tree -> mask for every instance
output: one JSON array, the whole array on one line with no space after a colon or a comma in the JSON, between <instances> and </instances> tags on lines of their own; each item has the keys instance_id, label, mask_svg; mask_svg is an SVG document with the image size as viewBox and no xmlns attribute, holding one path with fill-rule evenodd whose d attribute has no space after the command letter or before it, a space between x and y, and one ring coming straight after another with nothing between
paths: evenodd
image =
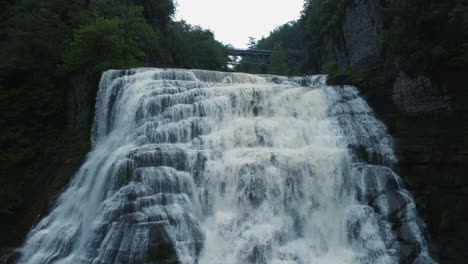
<instances>
[{"instance_id":1,"label":"tree","mask_svg":"<svg viewBox=\"0 0 468 264\"><path fill-rule=\"evenodd\" d=\"M90 4L91 7L98 16L105 18L109 18L122 17L130 7L138 6L144 8L143 15L150 26L156 31L164 31L171 21L172 16L175 11L174 0L100 0L98 1L92 1Z\"/></svg>"},{"instance_id":2,"label":"tree","mask_svg":"<svg viewBox=\"0 0 468 264\"><path fill-rule=\"evenodd\" d=\"M0 41L0 70L1 74L29 73L37 75L41 75L47 72L54 72L56 64L60 63L61 55L61 51L67 38L66 29L66 25L61 21L59 16L50 9L39 7L32 8L28 6L18 6L8 10L6 19L3 23L0 32L0 36L4 36Z\"/></svg>"},{"instance_id":3,"label":"tree","mask_svg":"<svg viewBox=\"0 0 468 264\"><path fill-rule=\"evenodd\" d=\"M107 19L98 17L94 22L81 27L75 32L74 37L69 49L64 58L64 64L66 71L84 70L90 72L99 72L113 68L126 68L144 66L148 56L157 53L159 49L158 36L145 21L143 14L143 8L139 7L131 7L128 12L128 19L117 18Z\"/></svg>"},{"instance_id":4,"label":"tree","mask_svg":"<svg viewBox=\"0 0 468 264\"><path fill-rule=\"evenodd\" d=\"M164 41L164 48L170 51L172 64L185 68L194 68L212 70L227 70L227 60L228 62L227 48L219 42L215 40L213 32L201 28L197 26L192 26L183 21L172 23L168 28L168 32Z\"/></svg>"},{"instance_id":5,"label":"tree","mask_svg":"<svg viewBox=\"0 0 468 264\"><path fill-rule=\"evenodd\" d=\"M249 41L248 39L248 44L247 44L249 49L255 49L257 46L257 41L254 37L250 36L248 37Z\"/></svg>"},{"instance_id":6,"label":"tree","mask_svg":"<svg viewBox=\"0 0 468 264\"><path fill-rule=\"evenodd\" d=\"M140 66L158 66L191 67L213 69L225 69L227 55L222 44L216 41L212 33L189 25L177 27L171 21L174 10L173 0L20 0L0 0L0 150L0 221L0 248L19 246L29 228L73 172L69 170L74 167L89 149L89 130L85 128L68 128L66 107L70 76L77 72L86 76L87 90L92 97L101 71L113 68L124 68ZM87 102L92 107L92 98Z\"/></svg>"},{"instance_id":7,"label":"tree","mask_svg":"<svg viewBox=\"0 0 468 264\"><path fill-rule=\"evenodd\" d=\"M273 53L270 59L269 72L269 73L279 75L288 75L290 71L289 68L287 60L287 55L283 48L282 49L281 45L276 45L273 51Z\"/></svg>"},{"instance_id":8,"label":"tree","mask_svg":"<svg viewBox=\"0 0 468 264\"><path fill-rule=\"evenodd\" d=\"M303 50L303 29L302 25L300 21L291 21L274 29L269 35L268 37L260 39L256 44L255 47L259 49L265 49L272 50L276 45L280 45L286 50Z\"/></svg>"},{"instance_id":9,"label":"tree","mask_svg":"<svg viewBox=\"0 0 468 264\"><path fill-rule=\"evenodd\" d=\"M396 0L386 1L386 8L384 14L384 18L386 18L387 27L384 33L384 39L388 44L395 56L396 61L400 67L409 72L423 72L427 74L438 74L445 71L462 70L468 65L468 42L465 40L468 39L468 7L461 1L415 0L408 1Z\"/></svg>"}]
</instances>

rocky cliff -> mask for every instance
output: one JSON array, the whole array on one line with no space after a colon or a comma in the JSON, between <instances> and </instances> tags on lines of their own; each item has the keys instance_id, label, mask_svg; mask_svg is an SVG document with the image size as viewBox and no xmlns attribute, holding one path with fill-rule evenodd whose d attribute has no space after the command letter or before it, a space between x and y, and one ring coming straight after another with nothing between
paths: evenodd
<instances>
[{"instance_id":1,"label":"rocky cliff","mask_svg":"<svg viewBox=\"0 0 468 264\"><path fill-rule=\"evenodd\" d=\"M382 1L370 0L353 0L348 2L345 13L340 25L323 36L321 51L322 55L321 62L337 61L342 67L350 65L354 71L363 76L366 81L360 87L362 93L378 114L386 123L394 137L399 158L399 171L418 202L418 209L427 224L431 239L431 255L441 263L463 263L468 257L468 191L468 117L466 104L468 79L465 74L454 72L440 76L429 76L402 71L398 64L393 62L391 53L382 39L382 34L384 29Z\"/></svg>"},{"instance_id":2,"label":"rocky cliff","mask_svg":"<svg viewBox=\"0 0 468 264\"><path fill-rule=\"evenodd\" d=\"M333 61L339 62L342 66L349 65L353 65L355 69L362 72L368 69L379 60L383 50L380 39L383 28L382 16L379 11L381 8L379 1L360 0L356 0L350 2L342 20L341 26L325 35L322 41L322 63Z\"/></svg>"},{"instance_id":3,"label":"rocky cliff","mask_svg":"<svg viewBox=\"0 0 468 264\"><path fill-rule=\"evenodd\" d=\"M394 137L399 158L399 172L418 201L418 209L427 224L431 239L431 255L441 263L464 263L468 256L468 179L468 89L468 75L460 71L437 76L404 71L393 60L393 56L382 39L384 28L381 0L349 0L344 14L337 28L328 32L322 40L320 64L330 61L337 61L344 67L349 65L367 81L359 87L362 93L378 114L386 123ZM83 144L75 154L61 153L57 154L53 162L48 162L54 169L44 170L44 174L52 175L45 184L49 187L43 196L37 195L37 203L32 211L29 207L21 215L21 232L14 237L22 237L35 219L46 212L48 205L80 164L89 146ZM76 74L71 77L66 91L68 126L87 134L94 114L94 104L97 81L83 74Z\"/></svg>"},{"instance_id":4,"label":"rocky cliff","mask_svg":"<svg viewBox=\"0 0 468 264\"><path fill-rule=\"evenodd\" d=\"M94 115L94 109L98 83L98 78L82 72L77 72L70 75L68 85L65 90L66 96L66 106L67 126L72 129L84 130L82 132L89 133Z\"/></svg>"}]
</instances>

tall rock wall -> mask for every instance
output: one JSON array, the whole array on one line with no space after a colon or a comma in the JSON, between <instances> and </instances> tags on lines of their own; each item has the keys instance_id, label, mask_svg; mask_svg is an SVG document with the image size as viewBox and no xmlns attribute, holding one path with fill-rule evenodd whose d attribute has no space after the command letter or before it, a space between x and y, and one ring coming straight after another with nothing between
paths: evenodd
<instances>
[{"instance_id":1,"label":"tall rock wall","mask_svg":"<svg viewBox=\"0 0 468 264\"><path fill-rule=\"evenodd\" d=\"M379 60L382 53L381 33L383 29L382 16L380 12L381 6L379 1L369 0L354 0L349 3L342 21L342 25L324 37L322 41L322 62L326 63L330 61L338 61L343 67L347 65L352 65L355 70L359 72L364 72Z\"/></svg>"},{"instance_id":2,"label":"tall rock wall","mask_svg":"<svg viewBox=\"0 0 468 264\"><path fill-rule=\"evenodd\" d=\"M468 113L466 104L468 79L465 75L457 73L445 78L427 76L404 72L393 61L392 57L381 37L384 30L382 0L350 0L340 26L323 37L321 50L322 54L321 62L337 61L342 67L349 65L359 74L373 79L362 85L361 91L378 114L387 124L395 140L400 163L399 167L400 173L418 202L418 208L426 223L431 237L431 255L441 263L462 263L468 259L468 197Z\"/></svg>"},{"instance_id":3,"label":"tall rock wall","mask_svg":"<svg viewBox=\"0 0 468 264\"><path fill-rule=\"evenodd\" d=\"M69 78L68 85L65 90L66 94L67 128L82 130L89 133L94 115L95 99L97 91L97 84L96 77L92 77L85 73L81 72L75 72Z\"/></svg>"},{"instance_id":4,"label":"tall rock wall","mask_svg":"<svg viewBox=\"0 0 468 264\"><path fill-rule=\"evenodd\" d=\"M413 77L409 76L403 72L400 73L395 80L392 91L392 101L401 113L429 113L439 111L450 111L451 109L450 99L446 90L433 84L429 78L421 75Z\"/></svg>"}]
</instances>

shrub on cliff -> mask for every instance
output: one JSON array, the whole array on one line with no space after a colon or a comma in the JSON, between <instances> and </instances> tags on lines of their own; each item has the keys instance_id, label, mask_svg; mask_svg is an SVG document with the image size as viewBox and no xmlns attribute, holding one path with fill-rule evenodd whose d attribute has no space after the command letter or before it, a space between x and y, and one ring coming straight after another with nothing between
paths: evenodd
<instances>
[{"instance_id":1,"label":"shrub on cliff","mask_svg":"<svg viewBox=\"0 0 468 264\"><path fill-rule=\"evenodd\" d=\"M146 22L143 16L143 7L132 7L128 9L128 14L126 19L118 18L107 19L98 17L94 22L84 25L77 29L74 34L72 43L66 52L64 58L64 66L67 71L84 70L91 72L101 72L108 69L119 68L140 67L145 65L150 56L157 56L159 49L159 43L157 35Z\"/></svg>"},{"instance_id":2,"label":"shrub on cliff","mask_svg":"<svg viewBox=\"0 0 468 264\"><path fill-rule=\"evenodd\" d=\"M352 70L351 66L348 65L345 69L341 69L339 63L335 61L332 61L327 63L322 66L321 73L329 75L328 76L327 84L332 85L355 85L357 86L361 84L364 79Z\"/></svg>"},{"instance_id":3,"label":"shrub on cliff","mask_svg":"<svg viewBox=\"0 0 468 264\"><path fill-rule=\"evenodd\" d=\"M420 72L433 73L444 71L456 68L468 67L468 6L462 1L451 0L447 1L429 0L413 0L409 1L397 0L385 0L384 16L386 20L384 39L396 55L396 62L409 72L416 71Z\"/></svg>"},{"instance_id":4,"label":"shrub on cliff","mask_svg":"<svg viewBox=\"0 0 468 264\"><path fill-rule=\"evenodd\" d=\"M96 80L102 71L112 68L125 68L139 66L170 66L222 69L227 63L223 45L216 41L212 33L201 29L185 30L173 25L174 2L170 0L102 0L98 1L80 0L24 0L20 1L0 1L0 150L0 242L0 246L17 246L38 215L42 213L50 199L72 173L73 167L66 164L70 159L78 163L88 148L88 130L75 131L67 127L66 94L70 72L92 74ZM180 65L184 57L174 58L185 43L194 48L190 52L191 64ZM180 34L180 39L171 37ZM97 83L87 85L97 87ZM59 176L55 171L62 171ZM61 169L68 166L68 170Z\"/></svg>"},{"instance_id":5,"label":"shrub on cliff","mask_svg":"<svg viewBox=\"0 0 468 264\"><path fill-rule=\"evenodd\" d=\"M287 62L287 55L284 49L279 45L280 44L276 45L273 51L272 55L270 59L270 63L269 68L268 66L269 73L277 75L286 75L290 74L290 68Z\"/></svg>"},{"instance_id":6,"label":"shrub on cliff","mask_svg":"<svg viewBox=\"0 0 468 264\"><path fill-rule=\"evenodd\" d=\"M169 63L171 65L183 68L195 68L211 70L227 70L227 61L228 59L226 47L219 42L215 40L214 33L209 30L202 29L201 27L188 24L184 21L170 23L162 40L162 44L165 49L169 51L168 56Z\"/></svg>"}]
</instances>

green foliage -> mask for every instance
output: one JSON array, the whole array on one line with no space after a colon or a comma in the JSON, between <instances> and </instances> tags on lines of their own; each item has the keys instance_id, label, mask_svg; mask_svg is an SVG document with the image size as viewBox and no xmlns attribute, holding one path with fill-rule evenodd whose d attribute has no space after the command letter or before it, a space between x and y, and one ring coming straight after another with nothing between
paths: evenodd
<instances>
[{"instance_id":1,"label":"green foliage","mask_svg":"<svg viewBox=\"0 0 468 264\"><path fill-rule=\"evenodd\" d=\"M175 8L174 1L170 0L135 0L131 1L125 0L101 0L97 1L93 1L90 4L90 8L98 15L104 18L110 18L121 17L125 16L130 4L128 3L130 2L134 5L142 7L145 11L143 13L146 21L156 30L164 29L171 21L171 17L175 12Z\"/></svg>"},{"instance_id":2,"label":"green foliage","mask_svg":"<svg viewBox=\"0 0 468 264\"><path fill-rule=\"evenodd\" d=\"M311 70L320 57L323 38L325 34L336 34L337 31L340 31L340 26L342 23L347 5L349 1L347 0L306 0L304 10L302 14L301 20L303 24L305 34L304 35L306 58L305 67L309 70Z\"/></svg>"},{"instance_id":3,"label":"green foliage","mask_svg":"<svg viewBox=\"0 0 468 264\"><path fill-rule=\"evenodd\" d=\"M322 73L333 75L339 74L341 71L340 72L340 67L338 63L339 62L334 61L326 63L322 67Z\"/></svg>"},{"instance_id":4,"label":"green foliage","mask_svg":"<svg viewBox=\"0 0 468 264\"><path fill-rule=\"evenodd\" d=\"M249 36L248 47L250 49L255 49L257 46L257 40L253 37Z\"/></svg>"},{"instance_id":5,"label":"green foliage","mask_svg":"<svg viewBox=\"0 0 468 264\"><path fill-rule=\"evenodd\" d=\"M268 69L269 68L265 65L252 64L244 63L240 62L242 63L237 64L234 70L237 72L242 72L254 74L264 74L269 72Z\"/></svg>"},{"instance_id":6,"label":"green foliage","mask_svg":"<svg viewBox=\"0 0 468 264\"><path fill-rule=\"evenodd\" d=\"M285 76L289 74L289 67L287 61L287 55L283 48L282 49L281 45L277 45L274 49L271 58L270 57L269 73L277 75L285 75Z\"/></svg>"},{"instance_id":7,"label":"green foliage","mask_svg":"<svg viewBox=\"0 0 468 264\"><path fill-rule=\"evenodd\" d=\"M303 35L304 35L302 23L298 20L293 22L289 22L274 29L269 36L258 41L251 37L248 45L249 49L257 49L272 50L274 51L270 60L270 65L254 65L240 62L235 69L237 71L257 74L261 73L265 74L290 75L297 75L301 73L301 69L303 62L303 58L296 53L303 50Z\"/></svg>"},{"instance_id":8,"label":"green foliage","mask_svg":"<svg viewBox=\"0 0 468 264\"><path fill-rule=\"evenodd\" d=\"M303 12L303 15L302 19L305 20L306 25L305 26L308 33L312 34L316 37L322 36L325 33L341 25L345 12L348 0L306 0L305 8Z\"/></svg>"},{"instance_id":9,"label":"green foliage","mask_svg":"<svg viewBox=\"0 0 468 264\"><path fill-rule=\"evenodd\" d=\"M253 46L258 49L265 49L270 50L274 49L278 44L285 50L295 50L295 51L303 49L303 29L301 23L298 21L292 21L278 27L271 32L268 37L260 39L257 43Z\"/></svg>"},{"instance_id":10,"label":"green foliage","mask_svg":"<svg viewBox=\"0 0 468 264\"><path fill-rule=\"evenodd\" d=\"M307 56L288 56L287 65L289 74L300 74L304 72L312 72L315 63L320 57L320 50L324 34L328 34L333 31L339 30L349 0L305 0L304 9L299 20L289 22L273 30L268 37L261 39L253 45L249 45L249 48L266 49L273 49L279 44L287 54L298 51ZM243 69L248 69L253 67L242 66ZM272 72L268 69L262 72Z\"/></svg>"},{"instance_id":11,"label":"green foliage","mask_svg":"<svg viewBox=\"0 0 468 264\"><path fill-rule=\"evenodd\" d=\"M455 70L465 69L468 64L468 8L465 1L451 0L446 1L434 0L384 0L383 5L384 34L383 32L382 39L393 55L395 62L399 67L408 72L416 72L436 75ZM306 0L304 10L299 21L304 27L304 44L307 57L304 69L313 70L321 67L315 63L320 60L325 36L331 38L340 36L343 19L350 0Z\"/></svg>"},{"instance_id":12,"label":"green foliage","mask_svg":"<svg viewBox=\"0 0 468 264\"><path fill-rule=\"evenodd\" d=\"M97 1L81 0L30 0L14 1L0 1L0 113L0 208L0 218L2 222L0 229L0 245L18 246L27 230L38 215L42 213L49 200L74 172L72 166L57 176L59 170L73 161L77 164L89 148L89 133L87 129L67 129L66 93L69 77L73 74L79 73L96 80L102 71L112 68L125 68L141 66L169 66L214 69L225 69L227 58L225 47L214 39L213 33L196 27L171 21L175 3L171 0L101 0Z\"/></svg>"},{"instance_id":13,"label":"green foliage","mask_svg":"<svg viewBox=\"0 0 468 264\"><path fill-rule=\"evenodd\" d=\"M163 41L163 44L166 49L171 50L170 57L171 64L179 67L188 68L200 68L210 70L226 70L228 57L226 47L217 41L215 40L213 32L201 28L197 26L192 26L182 21L178 22L174 22L169 25L167 34Z\"/></svg>"},{"instance_id":14,"label":"green foliage","mask_svg":"<svg viewBox=\"0 0 468 264\"><path fill-rule=\"evenodd\" d=\"M468 66L468 7L458 1L416 0L407 1L399 0L386 0L385 16L387 25L384 34L384 39L396 55L396 62L406 70L410 72L417 72L436 73L442 70L448 70L456 68L462 68Z\"/></svg>"},{"instance_id":15,"label":"green foliage","mask_svg":"<svg viewBox=\"0 0 468 264\"><path fill-rule=\"evenodd\" d=\"M152 0L140 0L139 3L144 8L145 12L145 16L149 24L155 28L159 28L164 29L170 24L172 15L175 13L175 6L173 0L160 0L156 1Z\"/></svg>"},{"instance_id":16,"label":"green foliage","mask_svg":"<svg viewBox=\"0 0 468 264\"><path fill-rule=\"evenodd\" d=\"M74 39L64 58L64 63L66 71L74 71L82 69L93 72L99 72L113 68L124 68L144 66L147 60L147 56L156 55L158 51L158 38L156 34L146 22L143 16L143 8L139 7L133 7L128 10L128 19L115 18L111 19L97 18L94 22L84 25L77 30L74 35ZM145 53L144 47L150 47L149 52Z\"/></svg>"},{"instance_id":17,"label":"green foliage","mask_svg":"<svg viewBox=\"0 0 468 264\"><path fill-rule=\"evenodd\" d=\"M13 74L18 71L37 72L52 72L56 64L60 62L61 56L57 51L63 50L64 44L66 37L66 26L57 14L51 10L43 7L32 10L25 7L21 6L12 8L8 11L7 18L2 24L1 34L4 39L0 43L0 71L2 75L7 74Z\"/></svg>"},{"instance_id":18,"label":"green foliage","mask_svg":"<svg viewBox=\"0 0 468 264\"><path fill-rule=\"evenodd\" d=\"M340 85L344 84L353 85L358 85L364 80L358 74L353 71L351 66L348 65L344 70L340 67L339 63L335 61L331 61L323 65L322 68L321 73L329 75L329 79L328 82L333 85Z\"/></svg>"}]
</instances>

